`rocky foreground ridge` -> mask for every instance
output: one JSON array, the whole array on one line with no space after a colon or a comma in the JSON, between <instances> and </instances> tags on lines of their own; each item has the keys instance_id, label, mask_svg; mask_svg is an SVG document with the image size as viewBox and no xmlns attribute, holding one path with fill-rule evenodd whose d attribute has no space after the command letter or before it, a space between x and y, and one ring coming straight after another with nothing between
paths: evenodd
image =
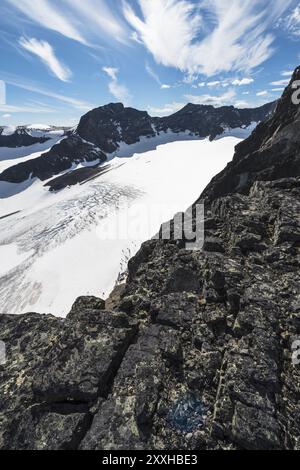
<instances>
[{"instance_id":1,"label":"rocky foreground ridge","mask_svg":"<svg viewBox=\"0 0 300 470\"><path fill-rule=\"evenodd\" d=\"M170 140L175 135L185 133L198 138L208 137L212 140L229 128L233 129L247 127L252 123L256 123L262 121L272 113L276 103L272 102L258 108L248 109L238 109L231 106L216 108L209 106L189 104L173 115L161 118L153 118L146 112L124 107L122 103L113 103L92 110L82 117L76 130L72 132L64 139L49 151L36 158L12 166L0 174L0 181L19 183L31 178L38 178L42 181L49 179L82 163L89 163L94 162L95 169L111 155L118 151L121 145L130 145L138 143L142 138L153 139L155 149L155 138L165 133L170 134ZM83 169L79 172L73 173L73 185L78 182L85 170ZM6 138L16 142L17 138L15 134ZM68 174L69 185L72 179ZM27 135L27 138L34 138Z\"/></svg>"},{"instance_id":2,"label":"rocky foreground ridge","mask_svg":"<svg viewBox=\"0 0 300 470\"><path fill-rule=\"evenodd\" d=\"M93 298L78 298L66 320L34 313L20 316L0 315L0 338L7 346L7 364L0 366L0 448L6 449L300 449L300 366L292 363L292 343L300 336L300 229L299 106L289 105L292 91L290 85L277 107L274 116L238 148L232 164L208 186L202 197L206 202L204 247L202 251L187 251L183 240L152 240L144 244L138 254L129 263L127 284L115 290L107 302ZM239 177L246 172L245 184L236 185ZM296 69L293 80L300 78L300 69ZM293 176L286 167L288 162L293 166Z\"/></svg>"}]
</instances>

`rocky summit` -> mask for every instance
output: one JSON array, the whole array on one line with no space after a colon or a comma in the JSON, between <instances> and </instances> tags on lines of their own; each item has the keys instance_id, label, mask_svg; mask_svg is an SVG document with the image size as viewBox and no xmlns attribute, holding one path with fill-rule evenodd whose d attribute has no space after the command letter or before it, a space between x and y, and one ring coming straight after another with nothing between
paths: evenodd
<instances>
[{"instance_id":1,"label":"rocky summit","mask_svg":"<svg viewBox=\"0 0 300 470\"><path fill-rule=\"evenodd\" d=\"M6 363L0 366L0 448L5 449L157 449L203 450L211 449L300 449L300 367L293 358L293 348L300 335L300 225L299 107L291 103L292 88L290 84L277 106L274 115L254 132L251 137L238 146L233 162L211 182L199 200L205 201L205 238L202 250L189 251L180 237L168 241L155 239L145 243L129 264L127 284L116 289L107 302L91 297L77 299L66 320L34 313L18 316L0 315L0 339L6 344ZM296 69L292 81L300 78L300 69Z\"/></svg>"}]
</instances>

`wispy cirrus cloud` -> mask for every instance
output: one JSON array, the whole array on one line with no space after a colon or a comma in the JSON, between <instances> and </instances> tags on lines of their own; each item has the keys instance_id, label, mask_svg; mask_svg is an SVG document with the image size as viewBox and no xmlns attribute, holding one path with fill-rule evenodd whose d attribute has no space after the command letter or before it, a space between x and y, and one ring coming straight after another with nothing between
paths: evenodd
<instances>
[{"instance_id":1,"label":"wispy cirrus cloud","mask_svg":"<svg viewBox=\"0 0 300 470\"><path fill-rule=\"evenodd\" d=\"M285 24L288 31L292 34L296 36L300 36L300 5L299 5L286 17L285 22Z\"/></svg>"},{"instance_id":2,"label":"wispy cirrus cloud","mask_svg":"<svg viewBox=\"0 0 300 470\"><path fill-rule=\"evenodd\" d=\"M266 61L274 53L273 46L274 36L268 32L268 28L287 10L293 0L273 0L271 11L269 0L232 0L229 4L223 0L205 0L195 3L188 0L138 0L141 11L140 16L126 0L124 0L124 15L128 22L134 30L138 41L142 42L158 63L165 66L174 67L192 76L199 74L211 76L221 72L238 71L249 71Z\"/></svg>"},{"instance_id":3,"label":"wispy cirrus cloud","mask_svg":"<svg viewBox=\"0 0 300 470\"><path fill-rule=\"evenodd\" d=\"M129 36L124 20L111 9L109 1L103 0L40 0L36 1L28 0L4 0L9 4L15 8L15 11L43 27L57 32L68 38L89 46L94 45L97 39L107 36L112 40L126 43Z\"/></svg>"},{"instance_id":4,"label":"wispy cirrus cloud","mask_svg":"<svg viewBox=\"0 0 300 470\"><path fill-rule=\"evenodd\" d=\"M184 107L186 103L180 102L173 102L168 104L167 104L160 107L148 107L148 112L153 115L158 116L165 116L170 115L178 111Z\"/></svg>"},{"instance_id":5,"label":"wispy cirrus cloud","mask_svg":"<svg viewBox=\"0 0 300 470\"><path fill-rule=\"evenodd\" d=\"M254 79L252 78L245 78L241 79L237 79L232 82L232 85L237 86L243 86L252 84L254 81Z\"/></svg>"},{"instance_id":6,"label":"wispy cirrus cloud","mask_svg":"<svg viewBox=\"0 0 300 470\"><path fill-rule=\"evenodd\" d=\"M172 88L172 86L168 84L162 83L158 75L147 62L145 65L146 72L156 81L156 82L160 87L163 91L164 90Z\"/></svg>"},{"instance_id":7,"label":"wispy cirrus cloud","mask_svg":"<svg viewBox=\"0 0 300 470\"><path fill-rule=\"evenodd\" d=\"M38 0L38 2L34 2L31 0L5 0L9 3L29 19L48 29L53 30L71 39L78 41L82 43L87 43L84 37L80 32L79 28L72 22L68 16L64 14L62 9L48 0Z\"/></svg>"},{"instance_id":8,"label":"wispy cirrus cloud","mask_svg":"<svg viewBox=\"0 0 300 470\"><path fill-rule=\"evenodd\" d=\"M264 91L257 92L256 95L257 96L259 97L266 96L269 94L267 90L262 90Z\"/></svg>"},{"instance_id":9,"label":"wispy cirrus cloud","mask_svg":"<svg viewBox=\"0 0 300 470\"><path fill-rule=\"evenodd\" d=\"M89 23L89 34L94 37L98 37L100 32L106 34L110 37L122 43L128 43L128 38L127 29L122 19L115 14L110 7L110 1L100 0L63 0L70 8L71 16L73 10L75 18L80 19L78 18L84 19L83 26L86 31L86 24Z\"/></svg>"},{"instance_id":10,"label":"wispy cirrus cloud","mask_svg":"<svg viewBox=\"0 0 300 470\"><path fill-rule=\"evenodd\" d=\"M110 67L103 67L102 69L113 81L117 81L118 80L118 76L119 70L118 68Z\"/></svg>"},{"instance_id":11,"label":"wispy cirrus cloud","mask_svg":"<svg viewBox=\"0 0 300 470\"><path fill-rule=\"evenodd\" d=\"M3 80L8 84L46 97L51 98L58 101L66 104L74 108L82 111L86 111L92 108L93 106L92 104L83 100L78 99L54 92L43 87L43 86L32 81L29 81L15 75L0 71L0 75Z\"/></svg>"},{"instance_id":12,"label":"wispy cirrus cloud","mask_svg":"<svg viewBox=\"0 0 300 470\"><path fill-rule=\"evenodd\" d=\"M47 42L42 40L38 40L34 38L26 38L22 37L19 41L20 46L27 51L37 56L48 68L57 78L65 82L69 81L72 75L70 69L65 65L57 58L53 49L51 45Z\"/></svg>"},{"instance_id":13,"label":"wispy cirrus cloud","mask_svg":"<svg viewBox=\"0 0 300 470\"><path fill-rule=\"evenodd\" d=\"M190 103L197 104L212 105L218 107L231 104L233 99L236 95L235 91L233 90L229 90L225 93L220 95L211 95L207 94L199 95L185 95L186 101L187 99Z\"/></svg>"},{"instance_id":14,"label":"wispy cirrus cloud","mask_svg":"<svg viewBox=\"0 0 300 470\"><path fill-rule=\"evenodd\" d=\"M0 112L9 113L3 116L7 118L12 116L10 113L38 113L36 114L45 113L52 113L56 111L51 108L38 106L22 105L16 105L0 104Z\"/></svg>"},{"instance_id":15,"label":"wispy cirrus cloud","mask_svg":"<svg viewBox=\"0 0 300 470\"><path fill-rule=\"evenodd\" d=\"M271 85L276 86L287 86L289 84L290 80L291 79L284 79L282 80L274 81L270 83Z\"/></svg>"},{"instance_id":16,"label":"wispy cirrus cloud","mask_svg":"<svg viewBox=\"0 0 300 470\"><path fill-rule=\"evenodd\" d=\"M221 88L221 87L225 88L229 86L239 86L237 87L249 85L255 82L253 78L241 78L243 79L225 80L218 80L207 82L202 82L198 83L198 87L205 87L205 86L209 88Z\"/></svg>"},{"instance_id":17,"label":"wispy cirrus cloud","mask_svg":"<svg viewBox=\"0 0 300 470\"><path fill-rule=\"evenodd\" d=\"M102 69L108 76L111 79L108 86L109 88L110 93L118 100L125 104L129 103L131 98L130 94L126 86L122 84L120 84L118 78L119 70L118 68L108 67L103 67Z\"/></svg>"},{"instance_id":18,"label":"wispy cirrus cloud","mask_svg":"<svg viewBox=\"0 0 300 470\"><path fill-rule=\"evenodd\" d=\"M218 87L222 85L222 82L218 81L214 81L206 83L206 86L211 88L216 87Z\"/></svg>"}]
</instances>

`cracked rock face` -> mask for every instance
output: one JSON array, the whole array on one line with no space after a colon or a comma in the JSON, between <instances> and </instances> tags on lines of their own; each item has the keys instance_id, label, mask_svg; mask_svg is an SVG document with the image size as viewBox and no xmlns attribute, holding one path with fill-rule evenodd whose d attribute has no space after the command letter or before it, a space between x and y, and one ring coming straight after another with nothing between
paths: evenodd
<instances>
[{"instance_id":1,"label":"cracked rock face","mask_svg":"<svg viewBox=\"0 0 300 470\"><path fill-rule=\"evenodd\" d=\"M205 242L202 250L187 251L183 240L152 240L144 244L136 257L129 262L129 274L127 284L114 292L107 303L90 297L78 299L66 320L38 314L0 317L0 339L7 345L7 363L0 367L0 448L5 449L154 449L158 450L247 449L300 449L300 367L292 363L292 344L300 335L300 177L277 173L277 162L284 161L288 153L298 169L298 153L294 149L293 121L297 127L298 108L293 109L287 101L292 91L288 87L273 118L240 147L232 165L212 182L205 193ZM258 152L263 166L251 168L251 183L245 191L235 190L235 165L250 164L252 155L255 161ZM221 191L219 183L223 177L229 185L230 170L233 174L231 191ZM273 153L278 138L278 148L284 148L283 156ZM264 149L272 154L269 159Z\"/></svg>"},{"instance_id":2,"label":"cracked rock face","mask_svg":"<svg viewBox=\"0 0 300 470\"><path fill-rule=\"evenodd\" d=\"M292 82L296 81L300 79L300 67L295 70L290 84L284 92L281 98L277 103L275 111L270 118L260 123L249 138L237 145L235 154L233 160L220 174L216 176L208 186L202 195L203 199L210 201L230 193L237 192L247 194L255 181L264 181L297 176L300 176L300 153L299 149L300 137L299 133L300 119L300 107L292 103L292 95L294 91L291 86Z\"/></svg>"},{"instance_id":3,"label":"cracked rock face","mask_svg":"<svg viewBox=\"0 0 300 470\"><path fill-rule=\"evenodd\" d=\"M1 425L0 444L1 448L26 449L56 448L54 449L76 448L84 435L92 417L90 408L97 400L109 394L112 382L126 352L135 337L137 328L135 322L122 313L99 310L103 305L87 298L86 303L76 302L69 316L65 321L48 315L30 314L18 317L0 315L1 330L0 337L6 343L8 362L1 369L1 397L0 419Z\"/></svg>"}]
</instances>

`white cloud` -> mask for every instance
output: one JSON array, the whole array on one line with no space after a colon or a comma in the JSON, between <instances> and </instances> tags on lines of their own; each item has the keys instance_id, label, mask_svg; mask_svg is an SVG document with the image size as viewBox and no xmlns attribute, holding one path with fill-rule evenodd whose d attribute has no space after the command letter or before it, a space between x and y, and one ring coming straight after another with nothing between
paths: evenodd
<instances>
[{"instance_id":1,"label":"white cloud","mask_svg":"<svg viewBox=\"0 0 300 470\"><path fill-rule=\"evenodd\" d=\"M198 87L201 87L199 88L204 87L206 86L206 82L200 82L199 84L198 82Z\"/></svg>"},{"instance_id":2,"label":"white cloud","mask_svg":"<svg viewBox=\"0 0 300 470\"><path fill-rule=\"evenodd\" d=\"M271 85L276 86L287 86L289 84L290 80L288 79L282 79L284 80L275 81L270 83Z\"/></svg>"},{"instance_id":3,"label":"white cloud","mask_svg":"<svg viewBox=\"0 0 300 470\"><path fill-rule=\"evenodd\" d=\"M11 114L5 114L1 116L3 117L1 118L6 118L4 119L9 118L13 117L12 116Z\"/></svg>"},{"instance_id":4,"label":"white cloud","mask_svg":"<svg viewBox=\"0 0 300 470\"><path fill-rule=\"evenodd\" d=\"M130 97L128 90L126 87L126 86L119 84L118 82L112 81L109 85L109 89L112 95L118 100L119 100L124 104L128 104Z\"/></svg>"},{"instance_id":5,"label":"white cloud","mask_svg":"<svg viewBox=\"0 0 300 470\"><path fill-rule=\"evenodd\" d=\"M127 87L119 83L118 78L119 69L117 68L107 67L103 67L103 71L108 75L111 80L109 84L109 90L112 95L118 100L124 103L124 104L128 104L131 98L128 90Z\"/></svg>"},{"instance_id":6,"label":"white cloud","mask_svg":"<svg viewBox=\"0 0 300 470\"><path fill-rule=\"evenodd\" d=\"M270 90L273 92L283 92L284 90L284 88L274 88Z\"/></svg>"},{"instance_id":7,"label":"white cloud","mask_svg":"<svg viewBox=\"0 0 300 470\"><path fill-rule=\"evenodd\" d=\"M274 37L267 32L269 26L273 24L291 4L292 0L273 0L271 11L269 0L231 0L230 4L221 0L204 0L196 4L189 0L139 0L142 16L139 16L128 2L124 1L124 15L128 22L134 30L138 38L152 54L156 62L165 66L174 67L194 78L199 74L212 76L220 72L239 71L249 71L266 61L272 54Z\"/></svg>"},{"instance_id":8,"label":"white cloud","mask_svg":"<svg viewBox=\"0 0 300 470\"><path fill-rule=\"evenodd\" d=\"M123 20L115 15L112 10L109 1L101 0L59 0L58 2L51 0L40 0L36 1L30 0L5 0L9 3L20 13L34 22L46 28L57 32L68 38L72 39L86 45L91 45L100 37L108 36L111 40L115 40L123 43L127 43L128 29Z\"/></svg>"},{"instance_id":9,"label":"white cloud","mask_svg":"<svg viewBox=\"0 0 300 470\"><path fill-rule=\"evenodd\" d=\"M118 68L107 67L103 67L103 71L113 80L117 80L117 76L119 71Z\"/></svg>"},{"instance_id":10,"label":"white cloud","mask_svg":"<svg viewBox=\"0 0 300 470\"><path fill-rule=\"evenodd\" d=\"M251 107L249 103L245 101L241 101L243 100L235 102L235 107L239 108L240 109L250 108Z\"/></svg>"},{"instance_id":11,"label":"white cloud","mask_svg":"<svg viewBox=\"0 0 300 470\"><path fill-rule=\"evenodd\" d=\"M41 60L57 78L65 82L69 81L72 75L70 69L61 62L59 60L56 56L54 51L52 47L48 42L44 41L40 41L34 38L28 39L23 37L18 41L21 47L35 55L39 57Z\"/></svg>"},{"instance_id":12,"label":"white cloud","mask_svg":"<svg viewBox=\"0 0 300 470\"><path fill-rule=\"evenodd\" d=\"M175 102L164 105L163 107L148 107L148 110L150 114L158 116L166 116L174 113L178 111L184 107L185 103L178 102Z\"/></svg>"},{"instance_id":13,"label":"white cloud","mask_svg":"<svg viewBox=\"0 0 300 470\"><path fill-rule=\"evenodd\" d=\"M38 2L34 2L31 0L8 0L8 2L32 20L48 29L50 29L62 34L67 37L86 44L86 41L74 24L70 21L69 17L53 5L53 3L48 0L38 0Z\"/></svg>"},{"instance_id":14,"label":"white cloud","mask_svg":"<svg viewBox=\"0 0 300 470\"><path fill-rule=\"evenodd\" d=\"M148 63L146 63L145 66L145 68L147 72L158 84L159 86L160 84L161 87L162 83L157 73L152 69Z\"/></svg>"},{"instance_id":15,"label":"white cloud","mask_svg":"<svg viewBox=\"0 0 300 470\"><path fill-rule=\"evenodd\" d=\"M285 21L288 31L292 33L293 35L298 36L300 35L300 5L293 10L291 14L287 17Z\"/></svg>"},{"instance_id":16,"label":"white cloud","mask_svg":"<svg viewBox=\"0 0 300 470\"><path fill-rule=\"evenodd\" d=\"M250 78L245 78L241 79L237 79L232 82L232 85L236 86L240 86L249 85L254 82L254 79Z\"/></svg>"},{"instance_id":17,"label":"white cloud","mask_svg":"<svg viewBox=\"0 0 300 470\"><path fill-rule=\"evenodd\" d=\"M185 95L185 98L190 102L194 104L197 104L212 105L217 107L226 105L230 105L232 104L232 100L236 95L236 94L233 90L229 90L229 91L223 94L224 95L214 96L207 94L196 96L198 95Z\"/></svg>"},{"instance_id":18,"label":"white cloud","mask_svg":"<svg viewBox=\"0 0 300 470\"><path fill-rule=\"evenodd\" d=\"M287 77L291 77L293 75L293 71L283 71L282 70L281 75Z\"/></svg>"},{"instance_id":19,"label":"white cloud","mask_svg":"<svg viewBox=\"0 0 300 470\"><path fill-rule=\"evenodd\" d=\"M221 82L219 81L211 81L213 82L209 82L205 85L208 87L216 87L221 85Z\"/></svg>"},{"instance_id":20,"label":"white cloud","mask_svg":"<svg viewBox=\"0 0 300 470\"><path fill-rule=\"evenodd\" d=\"M160 87L163 90L172 88L172 86L168 84L162 83L157 73L152 69L148 63L146 63L145 68L147 72L155 81Z\"/></svg>"},{"instance_id":21,"label":"white cloud","mask_svg":"<svg viewBox=\"0 0 300 470\"><path fill-rule=\"evenodd\" d=\"M103 0L64 0L64 2L68 4L70 10L74 9L76 14L76 18L85 18L81 28L85 26L88 22L89 28L89 33L93 32L93 36L98 36L100 31L122 43L127 43L127 32L122 22L113 12L110 7L110 0L107 1Z\"/></svg>"},{"instance_id":22,"label":"white cloud","mask_svg":"<svg viewBox=\"0 0 300 470\"><path fill-rule=\"evenodd\" d=\"M0 112L2 112L7 113L6 117L10 116L10 113L38 113L36 114L45 113L52 113L54 112L53 108L49 108L45 107L46 108L36 106L24 105L17 105L19 106L13 105L1 105L0 103Z\"/></svg>"},{"instance_id":23,"label":"white cloud","mask_svg":"<svg viewBox=\"0 0 300 470\"><path fill-rule=\"evenodd\" d=\"M257 91L256 96L260 97L261 96L267 96L268 95L268 91L266 90L262 91L258 92Z\"/></svg>"}]
</instances>

